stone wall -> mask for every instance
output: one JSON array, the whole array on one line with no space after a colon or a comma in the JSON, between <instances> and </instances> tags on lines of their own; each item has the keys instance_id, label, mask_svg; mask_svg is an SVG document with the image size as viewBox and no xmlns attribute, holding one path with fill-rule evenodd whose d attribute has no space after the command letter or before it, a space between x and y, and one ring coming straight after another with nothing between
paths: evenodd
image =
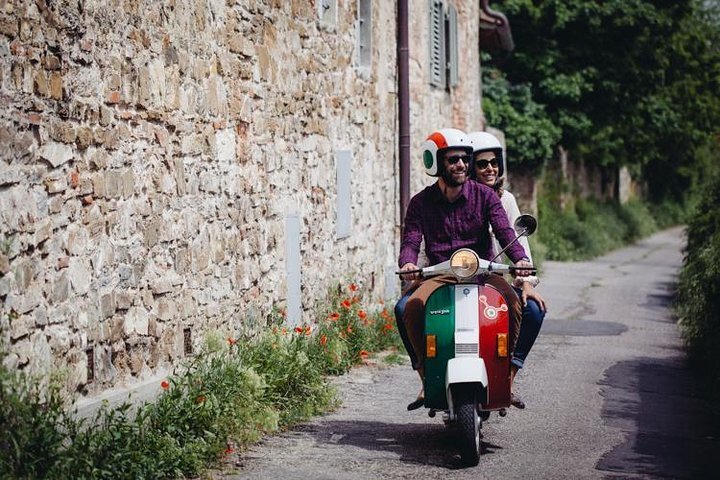
<instances>
[{"instance_id":1,"label":"stone wall","mask_svg":"<svg viewBox=\"0 0 720 480\"><path fill-rule=\"evenodd\" d=\"M373 2L372 67L368 75L355 69L357 1L337 0L329 16L317 2L302 0L47 1L9 0L0 4L0 246L0 324L7 365L34 373L65 372L65 390L93 395L111 387L135 384L178 363L185 354L187 334L196 349L205 331L218 330L232 334L261 325L272 306L284 307L288 293L286 218L295 214L299 220L303 321L311 321L309 312L334 281L352 278L378 298L385 290L385 272L395 261L398 241L396 23L394 2ZM412 146L418 145L430 131L448 124L470 129L480 126L477 44L477 2L459 1L462 66L460 86L451 93L428 86L427 0L411 0ZM342 149L352 152L351 235L338 240L335 233L337 192L335 154ZM414 149L412 179L414 191L427 182Z\"/></svg>"}]
</instances>

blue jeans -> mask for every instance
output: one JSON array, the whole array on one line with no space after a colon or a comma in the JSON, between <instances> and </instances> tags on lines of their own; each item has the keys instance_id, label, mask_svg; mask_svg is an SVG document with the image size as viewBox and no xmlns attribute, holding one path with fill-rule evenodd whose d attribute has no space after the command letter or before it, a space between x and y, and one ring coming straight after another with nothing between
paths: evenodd
<instances>
[{"instance_id":1,"label":"blue jeans","mask_svg":"<svg viewBox=\"0 0 720 480\"><path fill-rule=\"evenodd\" d=\"M528 299L527 304L523 307L521 325L517 343L511 361L518 369L523 368L524 363L527 356L536 340L543 322L545 314L540 308L539 304L534 299ZM520 298L522 298L522 292L520 288L513 287Z\"/></svg>"},{"instance_id":2,"label":"blue jeans","mask_svg":"<svg viewBox=\"0 0 720 480\"><path fill-rule=\"evenodd\" d=\"M523 368L525 360L537 338L545 316L545 312L541 310L539 305L534 299L528 299L527 304L523 307L521 325L517 343L510 362L519 369ZM401 297L394 307L395 319L400 336L414 368L417 362L417 357L408 336L405 324L402 320L406 304L413 291L413 289ZM522 292L519 288L513 287L521 299Z\"/></svg>"}]
</instances>

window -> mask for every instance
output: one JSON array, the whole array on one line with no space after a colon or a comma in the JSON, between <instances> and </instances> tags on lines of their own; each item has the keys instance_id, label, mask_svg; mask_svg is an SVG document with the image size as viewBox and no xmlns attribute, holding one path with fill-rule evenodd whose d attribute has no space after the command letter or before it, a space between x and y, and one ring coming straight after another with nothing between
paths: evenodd
<instances>
[{"instance_id":1,"label":"window","mask_svg":"<svg viewBox=\"0 0 720 480\"><path fill-rule=\"evenodd\" d=\"M445 36L444 6L442 0L430 0L430 12L429 19L430 31L429 35L430 53L430 84L439 88L445 88L446 83Z\"/></svg>"},{"instance_id":2,"label":"window","mask_svg":"<svg viewBox=\"0 0 720 480\"><path fill-rule=\"evenodd\" d=\"M357 46L356 65L362 73L366 75L370 73L372 56L371 58L372 34L372 17L371 0L358 0L358 13L357 36Z\"/></svg>"},{"instance_id":3,"label":"window","mask_svg":"<svg viewBox=\"0 0 720 480\"><path fill-rule=\"evenodd\" d=\"M458 69L459 60L458 53L458 33L457 10L453 5L449 5L446 13L443 0L430 0L430 31L429 35L430 51L430 84L438 88L451 89L457 86L459 82Z\"/></svg>"}]
</instances>

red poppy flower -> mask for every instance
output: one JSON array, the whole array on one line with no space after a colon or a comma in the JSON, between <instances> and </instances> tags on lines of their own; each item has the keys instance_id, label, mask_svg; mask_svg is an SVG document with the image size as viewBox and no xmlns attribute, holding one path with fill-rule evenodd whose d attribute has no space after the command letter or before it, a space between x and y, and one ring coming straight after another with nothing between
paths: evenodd
<instances>
[{"instance_id":1,"label":"red poppy flower","mask_svg":"<svg viewBox=\"0 0 720 480\"><path fill-rule=\"evenodd\" d=\"M232 447L228 446L224 452L225 455L233 454L234 450Z\"/></svg>"},{"instance_id":2,"label":"red poppy flower","mask_svg":"<svg viewBox=\"0 0 720 480\"><path fill-rule=\"evenodd\" d=\"M327 342L327 337L326 335L322 335L320 338L320 344L323 346L325 346Z\"/></svg>"},{"instance_id":3,"label":"red poppy flower","mask_svg":"<svg viewBox=\"0 0 720 480\"><path fill-rule=\"evenodd\" d=\"M359 318L361 319L365 319L367 316L366 312L363 310L359 310L358 313Z\"/></svg>"},{"instance_id":4,"label":"red poppy flower","mask_svg":"<svg viewBox=\"0 0 720 480\"><path fill-rule=\"evenodd\" d=\"M206 397L203 395L198 395L200 396L196 397L196 402L197 404L201 404L205 402L206 401Z\"/></svg>"},{"instance_id":5,"label":"red poppy flower","mask_svg":"<svg viewBox=\"0 0 720 480\"><path fill-rule=\"evenodd\" d=\"M162 386L160 387L166 390L169 389L170 385L168 381L164 380L163 380L160 385Z\"/></svg>"},{"instance_id":6,"label":"red poppy flower","mask_svg":"<svg viewBox=\"0 0 720 480\"><path fill-rule=\"evenodd\" d=\"M312 329L309 325L305 327L304 332L306 336L310 336L311 334Z\"/></svg>"},{"instance_id":7,"label":"red poppy flower","mask_svg":"<svg viewBox=\"0 0 720 480\"><path fill-rule=\"evenodd\" d=\"M350 300L346 299L341 303L341 306L347 309L351 309L350 308L352 304Z\"/></svg>"},{"instance_id":8,"label":"red poppy flower","mask_svg":"<svg viewBox=\"0 0 720 480\"><path fill-rule=\"evenodd\" d=\"M304 331L302 327L298 326L299 327L295 327L294 330L297 333L303 333L303 331Z\"/></svg>"},{"instance_id":9,"label":"red poppy flower","mask_svg":"<svg viewBox=\"0 0 720 480\"><path fill-rule=\"evenodd\" d=\"M340 314L336 312L332 312L329 317L331 321L336 321L340 318Z\"/></svg>"},{"instance_id":10,"label":"red poppy flower","mask_svg":"<svg viewBox=\"0 0 720 480\"><path fill-rule=\"evenodd\" d=\"M349 286L350 291L354 292L358 290L360 288L355 283L351 283Z\"/></svg>"},{"instance_id":11,"label":"red poppy flower","mask_svg":"<svg viewBox=\"0 0 720 480\"><path fill-rule=\"evenodd\" d=\"M363 358L368 356L369 354L369 352L365 350L361 350L359 353L360 356L363 357Z\"/></svg>"},{"instance_id":12,"label":"red poppy flower","mask_svg":"<svg viewBox=\"0 0 720 480\"><path fill-rule=\"evenodd\" d=\"M352 333L352 329L350 325L347 326L347 331L348 333Z\"/></svg>"},{"instance_id":13,"label":"red poppy flower","mask_svg":"<svg viewBox=\"0 0 720 480\"><path fill-rule=\"evenodd\" d=\"M227 340L228 344L231 345L231 346L236 344L237 342L236 340L230 337L228 337Z\"/></svg>"}]
</instances>

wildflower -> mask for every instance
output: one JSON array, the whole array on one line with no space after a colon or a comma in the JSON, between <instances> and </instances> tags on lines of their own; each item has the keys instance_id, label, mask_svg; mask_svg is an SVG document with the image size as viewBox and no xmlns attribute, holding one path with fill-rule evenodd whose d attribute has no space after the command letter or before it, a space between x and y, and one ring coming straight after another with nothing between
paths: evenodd
<instances>
[{"instance_id":1,"label":"wildflower","mask_svg":"<svg viewBox=\"0 0 720 480\"><path fill-rule=\"evenodd\" d=\"M277 326L274 326L272 330L273 335L274 334L277 334L278 333L278 329Z\"/></svg>"},{"instance_id":2,"label":"wildflower","mask_svg":"<svg viewBox=\"0 0 720 480\"><path fill-rule=\"evenodd\" d=\"M387 332L393 330L394 327L393 326L391 323L385 323L383 326L383 330Z\"/></svg>"},{"instance_id":3,"label":"wildflower","mask_svg":"<svg viewBox=\"0 0 720 480\"><path fill-rule=\"evenodd\" d=\"M284 337L287 333L287 328L285 327L283 327L281 331L281 333Z\"/></svg>"},{"instance_id":4,"label":"wildflower","mask_svg":"<svg viewBox=\"0 0 720 480\"><path fill-rule=\"evenodd\" d=\"M304 328L304 332L306 336L310 336L311 335L312 327L309 325L308 325Z\"/></svg>"},{"instance_id":5,"label":"wildflower","mask_svg":"<svg viewBox=\"0 0 720 480\"><path fill-rule=\"evenodd\" d=\"M320 345L325 346L327 343L327 337L326 335L322 335L320 338Z\"/></svg>"},{"instance_id":6,"label":"wildflower","mask_svg":"<svg viewBox=\"0 0 720 480\"><path fill-rule=\"evenodd\" d=\"M359 297L355 296L357 297L353 297L352 299L352 303L358 303L359 301Z\"/></svg>"},{"instance_id":7,"label":"wildflower","mask_svg":"<svg viewBox=\"0 0 720 480\"><path fill-rule=\"evenodd\" d=\"M352 282L349 286L350 291L354 292L358 290L359 288L359 286L357 284L353 283Z\"/></svg>"},{"instance_id":8,"label":"wildflower","mask_svg":"<svg viewBox=\"0 0 720 480\"><path fill-rule=\"evenodd\" d=\"M350 325L348 325L347 327L347 331L348 335L350 333L352 333L352 329Z\"/></svg>"},{"instance_id":9,"label":"wildflower","mask_svg":"<svg viewBox=\"0 0 720 480\"><path fill-rule=\"evenodd\" d=\"M363 358L367 357L369 354L369 352L368 351L363 349L364 350L360 350L359 355Z\"/></svg>"},{"instance_id":10,"label":"wildflower","mask_svg":"<svg viewBox=\"0 0 720 480\"><path fill-rule=\"evenodd\" d=\"M332 312L329 317L331 321L336 321L340 318L340 314L336 312Z\"/></svg>"},{"instance_id":11,"label":"wildflower","mask_svg":"<svg viewBox=\"0 0 720 480\"><path fill-rule=\"evenodd\" d=\"M162 386L160 387L166 390L169 389L170 385L168 381L164 380L163 380L160 385Z\"/></svg>"},{"instance_id":12,"label":"wildflower","mask_svg":"<svg viewBox=\"0 0 720 480\"><path fill-rule=\"evenodd\" d=\"M237 342L238 341L232 338L233 337L228 337L227 340L228 344L231 345L231 346L236 344Z\"/></svg>"},{"instance_id":13,"label":"wildflower","mask_svg":"<svg viewBox=\"0 0 720 480\"><path fill-rule=\"evenodd\" d=\"M347 309L351 309L350 308L352 304L350 300L349 299L345 299L341 304L341 306Z\"/></svg>"},{"instance_id":14,"label":"wildflower","mask_svg":"<svg viewBox=\"0 0 720 480\"><path fill-rule=\"evenodd\" d=\"M225 455L228 455L234 453L234 449L230 446L228 446L224 452Z\"/></svg>"},{"instance_id":15,"label":"wildflower","mask_svg":"<svg viewBox=\"0 0 720 480\"><path fill-rule=\"evenodd\" d=\"M297 326L299 327L295 327L294 330L295 332L300 334L303 333L304 330L303 327Z\"/></svg>"},{"instance_id":16,"label":"wildflower","mask_svg":"<svg viewBox=\"0 0 720 480\"><path fill-rule=\"evenodd\" d=\"M358 313L359 318L364 320L367 316L367 313L363 310L359 310Z\"/></svg>"},{"instance_id":17,"label":"wildflower","mask_svg":"<svg viewBox=\"0 0 720 480\"><path fill-rule=\"evenodd\" d=\"M196 397L195 403L197 404L201 404L205 402L206 401L206 397L204 395L200 395Z\"/></svg>"}]
</instances>

